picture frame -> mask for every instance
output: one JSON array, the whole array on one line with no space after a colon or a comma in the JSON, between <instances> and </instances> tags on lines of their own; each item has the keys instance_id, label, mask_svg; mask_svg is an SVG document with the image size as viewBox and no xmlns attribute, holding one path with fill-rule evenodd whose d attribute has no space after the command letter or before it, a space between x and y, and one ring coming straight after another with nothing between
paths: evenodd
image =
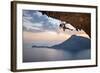
<instances>
[{"instance_id":1,"label":"picture frame","mask_svg":"<svg viewBox=\"0 0 100 73\"><path fill-rule=\"evenodd\" d=\"M97 65L97 6L81 5L67 4L47 3L37 2L17 1L12 1L11 4L11 71L15 72L24 71L30 71L43 70L62 69L75 68L92 67L96 67ZM69 25L68 27L63 25L65 25L65 24ZM30 40L31 42L31 48L29 48L30 46ZM70 37L72 39L74 39L69 41ZM76 49L72 47L77 47L77 49ZM55 38L53 37L58 36ZM52 45L53 43L53 46L49 46ZM55 28L58 27L57 29ZM67 34L67 38L66 36ZM67 51L66 49L67 47ZM85 51L84 49L85 47Z\"/></svg>"}]
</instances>

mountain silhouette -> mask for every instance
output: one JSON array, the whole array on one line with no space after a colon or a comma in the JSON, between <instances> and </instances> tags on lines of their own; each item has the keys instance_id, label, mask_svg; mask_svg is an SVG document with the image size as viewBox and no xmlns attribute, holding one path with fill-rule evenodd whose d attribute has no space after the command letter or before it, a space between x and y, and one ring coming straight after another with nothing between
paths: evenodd
<instances>
[{"instance_id":1,"label":"mountain silhouette","mask_svg":"<svg viewBox=\"0 0 100 73\"><path fill-rule=\"evenodd\" d=\"M91 48L91 40L87 38L80 36L72 35L70 38L61 43L60 44L49 47L47 46L38 46L34 45L31 47L42 48L50 48L63 50L68 51L74 53L76 53L83 50L87 50Z\"/></svg>"},{"instance_id":2,"label":"mountain silhouette","mask_svg":"<svg viewBox=\"0 0 100 73\"><path fill-rule=\"evenodd\" d=\"M87 38L80 36L72 35L69 39L65 41L60 44L52 46L50 47L56 49L60 49L69 51L74 52L78 52L83 50L90 49L91 44L91 40Z\"/></svg>"}]
</instances>

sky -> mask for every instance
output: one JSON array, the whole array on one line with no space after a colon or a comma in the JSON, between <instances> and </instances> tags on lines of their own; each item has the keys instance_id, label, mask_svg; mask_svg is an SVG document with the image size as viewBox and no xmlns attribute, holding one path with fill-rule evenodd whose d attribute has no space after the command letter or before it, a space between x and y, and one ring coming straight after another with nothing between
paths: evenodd
<instances>
[{"instance_id":1,"label":"sky","mask_svg":"<svg viewBox=\"0 0 100 73\"><path fill-rule=\"evenodd\" d=\"M37 32L50 31L57 31L57 28L59 24L60 23L62 22L60 20L49 17L46 15L44 13L44 16L41 12L32 10L23 10L23 24L24 30L28 31L32 31L33 29L33 32Z\"/></svg>"},{"instance_id":2,"label":"sky","mask_svg":"<svg viewBox=\"0 0 100 73\"><path fill-rule=\"evenodd\" d=\"M62 22L64 22L58 19L53 18L41 13L40 11L28 10L23 10L23 15L22 19L23 27L23 35L24 41L30 42L34 42L32 43L39 41L37 42L43 43L44 41L45 45L47 41L50 45L49 41L50 42L53 42L50 44L58 43L58 44L66 40L72 36L73 35L77 35L87 37L89 36L82 30L78 31L76 31L76 27L75 29L70 23L68 24L66 24L68 28L73 29L73 31L72 31L68 29L65 31L67 32L65 32L59 28L60 23Z\"/></svg>"}]
</instances>

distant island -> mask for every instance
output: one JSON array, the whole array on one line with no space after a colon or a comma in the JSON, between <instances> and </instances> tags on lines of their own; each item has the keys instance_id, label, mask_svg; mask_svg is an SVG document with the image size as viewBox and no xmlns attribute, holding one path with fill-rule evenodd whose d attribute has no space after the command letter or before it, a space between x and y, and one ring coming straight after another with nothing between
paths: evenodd
<instances>
[{"instance_id":1,"label":"distant island","mask_svg":"<svg viewBox=\"0 0 100 73\"><path fill-rule=\"evenodd\" d=\"M32 48L36 47L37 48L50 48L52 47L44 46L39 46L33 45Z\"/></svg>"},{"instance_id":2,"label":"distant island","mask_svg":"<svg viewBox=\"0 0 100 73\"><path fill-rule=\"evenodd\" d=\"M66 40L63 42L57 45L55 45L50 47L46 46L39 46L33 45L32 48L36 47L37 48L47 48L60 49L69 51L74 52L78 52L84 50L92 48L91 47L91 40L88 38L87 38L80 36L73 35L67 40Z\"/></svg>"}]
</instances>

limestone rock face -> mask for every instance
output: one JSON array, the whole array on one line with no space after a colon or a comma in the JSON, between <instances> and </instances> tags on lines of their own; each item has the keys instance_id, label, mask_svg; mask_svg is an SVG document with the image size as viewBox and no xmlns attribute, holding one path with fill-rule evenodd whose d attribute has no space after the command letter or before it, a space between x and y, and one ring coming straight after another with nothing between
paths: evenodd
<instances>
[{"instance_id":1,"label":"limestone rock face","mask_svg":"<svg viewBox=\"0 0 100 73\"><path fill-rule=\"evenodd\" d=\"M55 12L45 11L41 11L42 13L54 18L58 19L62 21L68 22L69 23L77 29L75 30L82 29L91 37L91 14L89 13L82 13L68 12Z\"/></svg>"}]
</instances>

